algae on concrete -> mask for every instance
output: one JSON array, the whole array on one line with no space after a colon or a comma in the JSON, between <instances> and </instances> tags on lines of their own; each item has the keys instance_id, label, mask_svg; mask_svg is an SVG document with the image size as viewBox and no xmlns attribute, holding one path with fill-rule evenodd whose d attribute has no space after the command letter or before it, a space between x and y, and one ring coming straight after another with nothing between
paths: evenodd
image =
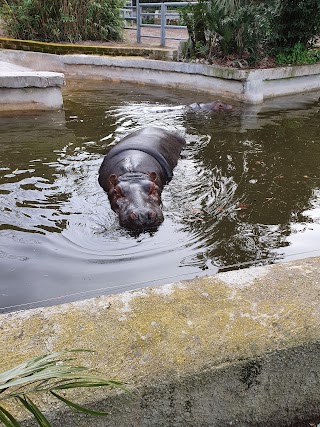
<instances>
[{"instance_id":1,"label":"algae on concrete","mask_svg":"<svg viewBox=\"0 0 320 427\"><path fill-rule=\"evenodd\" d=\"M58 306L1 315L0 342L0 357L2 370L11 366L14 357L15 363L48 351L77 348L85 348L96 351L96 356L79 357L79 362L89 364L109 378L115 378L126 382L138 392L131 398L116 397L100 390L92 396L98 408L108 403L116 408L114 416L98 425L144 426L199 426L220 426L232 422L242 426L260 425L267 420L271 427L274 418L279 424L294 417L310 415L316 404L320 403L319 389L320 383L320 352L316 353L320 342L320 258L311 259L220 274L216 276L197 279L154 288L150 288ZM127 424L122 417L129 412L140 422ZM86 403L91 401L87 392L79 397ZM192 414L186 415L185 405L193 407ZM166 412L169 418L160 425L159 420ZM253 400L264 404L263 408L253 405ZM209 393L210 399L205 397L203 390ZM302 413L301 402L306 406ZM176 419L182 422L174 421L173 406ZM303 354L310 354L304 361ZM158 414L153 420L151 413Z\"/></svg>"}]
</instances>

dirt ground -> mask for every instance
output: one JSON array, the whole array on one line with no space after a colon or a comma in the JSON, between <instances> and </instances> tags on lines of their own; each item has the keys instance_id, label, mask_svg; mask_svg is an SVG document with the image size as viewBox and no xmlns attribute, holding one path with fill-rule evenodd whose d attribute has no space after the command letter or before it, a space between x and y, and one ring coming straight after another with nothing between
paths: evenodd
<instances>
[{"instance_id":1,"label":"dirt ground","mask_svg":"<svg viewBox=\"0 0 320 427\"><path fill-rule=\"evenodd\" d=\"M156 47L156 48L160 47L160 28L156 28L142 27L142 33L141 44L137 44L137 35L136 30L133 26L132 29L125 29L123 35L125 39L121 42L108 42L86 41L80 44L87 45L104 45L121 46ZM166 29L166 48L177 49L181 40L188 40L188 33L186 29Z\"/></svg>"},{"instance_id":2,"label":"dirt ground","mask_svg":"<svg viewBox=\"0 0 320 427\"><path fill-rule=\"evenodd\" d=\"M160 47L160 28L154 28L142 27L142 34L141 45L145 46ZM178 48L180 41L188 39L188 33L186 29L166 29L166 47L171 48ZM126 29L124 32L125 43L133 45L137 45L136 40L136 30Z\"/></svg>"}]
</instances>

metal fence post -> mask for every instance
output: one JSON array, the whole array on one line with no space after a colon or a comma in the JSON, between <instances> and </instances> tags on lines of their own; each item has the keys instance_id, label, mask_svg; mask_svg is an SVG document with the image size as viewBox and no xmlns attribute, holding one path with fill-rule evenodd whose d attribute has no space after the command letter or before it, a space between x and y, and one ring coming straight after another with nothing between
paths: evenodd
<instances>
[{"instance_id":1,"label":"metal fence post","mask_svg":"<svg viewBox=\"0 0 320 427\"><path fill-rule=\"evenodd\" d=\"M139 0L136 0L136 16L137 34L137 43L141 44L141 13L140 4Z\"/></svg>"},{"instance_id":2,"label":"metal fence post","mask_svg":"<svg viewBox=\"0 0 320 427\"><path fill-rule=\"evenodd\" d=\"M165 3L161 3L161 25L160 40L160 44L161 46L165 46L166 34L166 16L167 6Z\"/></svg>"}]
</instances>

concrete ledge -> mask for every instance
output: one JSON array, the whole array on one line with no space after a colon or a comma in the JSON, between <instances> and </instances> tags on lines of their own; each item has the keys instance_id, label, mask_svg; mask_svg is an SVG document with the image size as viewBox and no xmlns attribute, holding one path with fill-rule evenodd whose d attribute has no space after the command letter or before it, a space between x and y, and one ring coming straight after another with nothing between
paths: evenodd
<instances>
[{"instance_id":1,"label":"concrete ledge","mask_svg":"<svg viewBox=\"0 0 320 427\"><path fill-rule=\"evenodd\" d=\"M0 70L0 88L21 88L34 87L38 88L57 87L61 87L65 84L64 79L64 75L60 73L52 72L35 72L31 71L1 72Z\"/></svg>"},{"instance_id":2,"label":"concrete ledge","mask_svg":"<svg viewBox=\"0 0 320 427\"><path fill-rule=\"evenodd\" d=\"M0 71L0 111L13 110L38 110L59 109L63 107L63 102L61 88L64 84L64 75L60 73L50 72L21 71Z\"/></svg>"},{"instance_id":3,"label":"concrete ledge","mask_svg":"<svg viewBox=\"0 0 320 427\"><path fill-rule=\"evenodd\" d=\"M24 40L5 38L1 37L0 40L0 48L28 51L48 53L61 55L68 54L78 54L119 56L141 56L155 59L170 60L177 58L177 50L165 48L148 48L132 46L131 47L125 46L115 46L111 45L103 46L97 46L93 45L91 46L70 44L54 43L40 42L28 40Z\"/></svg>"},{"instance_id":4,"label":"concrete ledge","mask_svg":"<svg viewBox=\"0 0 320 427\"><path fill-rule=\"evenodd\" d=\"M154 288L145 289L47 308L0 315L0 371L26 359L49 351L76 348L96 349L97 355L79 355L79 362L88 364L105 373L105 377L125 380L135 392L132 396L101 390L86 390L75 396L80 402L104 410L112 409L112 415L105 418L93 418L91 425L120 427L161 426L220 427L232 425L241 426L286 426L295 421L319 415L320 395L320 258L310 258L304 260L219 274L213 277L201 278ZM55 426L86 426L91 423L82 416L67 413L59 406L45 398L43 404Z\"/></svg>"},{"instance_id":5,"label":"concrete ledge","mask_svg":"<svg viewBox=\"0 0 320 427\"><path fill-rule=\"evenodd\" d=\"M253 69L243 70L200 64L164 61L135 56L120 57L116 56L80 55L62 55L6 50L0 50L0 60L8 61L20 65L30 67L36 70L42 70L63 72L68 76L75 78L93 78L132 82L142 84L151 84L200 91L216 96L234 99L251 104L259 104L268 99L280 96L297 94L320 89L320 64L304 66L282 67L267 69L251 70Z\"/></svg>"}]
</instances>

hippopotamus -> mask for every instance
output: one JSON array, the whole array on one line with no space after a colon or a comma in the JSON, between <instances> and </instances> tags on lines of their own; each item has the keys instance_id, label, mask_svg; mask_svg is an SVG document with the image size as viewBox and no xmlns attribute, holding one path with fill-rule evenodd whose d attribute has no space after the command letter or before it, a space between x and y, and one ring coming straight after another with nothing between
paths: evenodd
<instances>
[{"instance_id":1,"label":"hippopotamus","mask_svg":"<svg viewBox=\"0 0 320 427\"><path fill-rule=\"evenodd\" d=\"M206 103L193 103L189 105L181 105L161 108L157 107L151 107L151 110L157 112L175 111L192 112L211 112L230 111L235 108L231 105L219 100Z\"/></svg>"},{"instance_id":2,"label":"hippopotamus","mask_svg":"<svg viewBox=\"0 0 320 427\"><path fill-rule=\"evenodd\" d=\"M178 135L156 127L147 127L136 131L126 136L116 145L112 147L105 157L100 167L98 180L100 185L108 195L112 210L118 214L120 225L129 230L150 230L155 229L162 223L164 219L161 207L161 194L164 187L172 178L173 171L186 140Z\"/></svg>"},{"instance_id":3,"label":"hippopotamus","mask_svg":"<svg viewBox=\"0 0 320 427\"><path fill-rule=\"evenodd\" d=\"M206 103L194 103L189 105L188 108L192 110L193 111L216 111L233 110L233 106L229 104L227 104L219 100L215 101L214 101Z\"/></svg>"}]
</instances>

